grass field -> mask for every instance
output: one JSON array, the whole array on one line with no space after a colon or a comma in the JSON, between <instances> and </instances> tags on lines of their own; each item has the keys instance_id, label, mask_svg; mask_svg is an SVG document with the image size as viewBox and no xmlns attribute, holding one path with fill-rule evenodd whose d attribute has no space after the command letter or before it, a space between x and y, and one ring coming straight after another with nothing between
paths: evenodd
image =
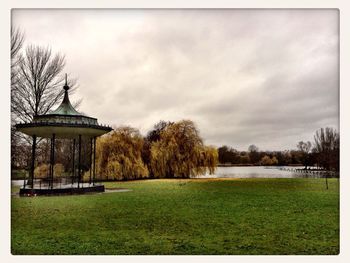
<instances>
[{"instance_id":1,"label":"grass field","mask_svg":"<svg viewBox=\"0 0 350 263\"><path fill-rule=\"evenodd\" d=\"M20 198L16 196L12 197L11 210L11 254L144 254L232 254L339 254L339 179L330 179L330 189L326 191L324 179L194 179L191 180L149 180L128 182L106 183L106 187L119 187L131 189L131 192L109 193L75 196Z\"/></svg>"}]
</instances>

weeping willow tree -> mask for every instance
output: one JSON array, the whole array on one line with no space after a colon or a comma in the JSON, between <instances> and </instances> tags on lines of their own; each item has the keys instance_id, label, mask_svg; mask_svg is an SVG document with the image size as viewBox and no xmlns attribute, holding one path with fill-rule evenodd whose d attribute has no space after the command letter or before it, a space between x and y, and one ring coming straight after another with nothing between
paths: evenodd
<instances>
[{"instance_id":1,"label":"weeping willow tree","mask_svg":"<svg viewBox=\"0 0 350 263\"><path fill-rule=\"evenodd\" d=\"M143 162L141 156L141 152L144 141L138 130L130 127L119 127L112 132L100 138L97 142L96 152L97 162L97 172L102 178L119 180L138 179L148 177L149 173L147 167Z\"/></svg>"},{"instance_id":2,"label":"weeping willow tree","mask_svg":"<svg viewBox=\"0 0 350 263\"><path fill-rule=\"evenodd\" d=\"M160 133L159 139L151 144L150 169L153 177L158 178L188 178L194 176L207 173L205 172L213 173L218 162L218 155L217 151L214 147L206 146L204 145L197 129L192 121L188 120L183 120L176 123L169 123Z\"/></svg>"},{"instance_id":3,"label":"weeping willow tree","mask_svg":"<svg viewBox=\"0 0 350 263\"><path fill-rule=\"evenodd\" d=\"M176 123L168 122L161 122L162 125L156 125L157 133L151 141L147 136L144 140L138 130L130 127L119 127L112 132L106 135L101 137L97 140L96 157L97 172L102 179L123 180L128 180L146 178L150 177L155 178L187 178L207 173L213 174L218 162L218 153L216 148L204 145L197 129L192 121L184 120ZM141 153L145 154L145 145L150 155L146 158Z\"/></svg>"}]
</instances>

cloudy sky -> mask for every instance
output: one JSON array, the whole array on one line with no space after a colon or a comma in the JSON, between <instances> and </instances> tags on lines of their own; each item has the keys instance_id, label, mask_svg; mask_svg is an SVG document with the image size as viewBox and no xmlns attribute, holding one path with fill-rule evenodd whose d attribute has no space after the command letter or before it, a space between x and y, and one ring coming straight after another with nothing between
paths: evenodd
<instances>
[{"instance_id":1,"label":"cloudy sky","mask_svg":"<svg viewBox=\"0 0 350 263\"><path fill-rule=\"evenodd\" d=\"M240 150L246 150L251 143L263 150L281 150L294 148L299 140L313 140L313 133L321 127L331 126L338 130L338 99L339 95L338 50L338 12L334 10L239 10L82 10L31 10L17 9L12 11L12 24L25 31L25 45L32 44L52 47L52 51L64 54L66 59L66 73L78 79L79 88L71 99L84 98L79 110L109 125L128 125L138 128L144 135L159 120L174 121L191 118L196 124L206 144L218 146L225 144Z\"/></svg>"}]
</instances>

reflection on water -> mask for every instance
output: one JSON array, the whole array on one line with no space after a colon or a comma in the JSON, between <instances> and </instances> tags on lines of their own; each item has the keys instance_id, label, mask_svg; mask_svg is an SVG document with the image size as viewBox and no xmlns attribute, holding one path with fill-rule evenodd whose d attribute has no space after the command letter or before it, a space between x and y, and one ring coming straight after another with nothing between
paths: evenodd
<instances>
[{"instance_id":1,"label":"reflection on water","mask_svg":"<svg viewBox=\"0 0 350 263\"><path fill-rule=\"evenodd\" d=\"M323 178L325 175L318 172L305 172L301 170L297 172L292 170L298 169L302 169L302 167L293 167L287 166L285 167L281 166L275 167L253 166L248 166L246 167L217 167L215 174L211 175L207 174L199 177L202 178Z\"/></svg>"},{"instance_id":2,"label":"reflection on water","mask_svg":"<svg viewBox=\"0 0 350 263\"><path fill-rule=\"evenodd\" d=\"M23 186L24 184L24 180L20 179L16 179L18 180L11 180L11 186Z\"/></svg>"}]
</instances>

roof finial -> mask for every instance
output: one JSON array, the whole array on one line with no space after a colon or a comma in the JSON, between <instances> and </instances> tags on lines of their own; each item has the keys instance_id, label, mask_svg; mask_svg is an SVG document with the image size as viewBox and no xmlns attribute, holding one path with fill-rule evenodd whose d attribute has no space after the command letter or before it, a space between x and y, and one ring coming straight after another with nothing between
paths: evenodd
<instances>
[{"instance_id":1,"label":"roof finial","mask_svg":"<svg viewBox=\"0 0 350 263\"><path fill-rule=\"evenodd\" d=\"M65 75L65 84L63 88L67 91L68 91L69 87L67 81L67 72Z\"/></svg>"}]
</instances>

